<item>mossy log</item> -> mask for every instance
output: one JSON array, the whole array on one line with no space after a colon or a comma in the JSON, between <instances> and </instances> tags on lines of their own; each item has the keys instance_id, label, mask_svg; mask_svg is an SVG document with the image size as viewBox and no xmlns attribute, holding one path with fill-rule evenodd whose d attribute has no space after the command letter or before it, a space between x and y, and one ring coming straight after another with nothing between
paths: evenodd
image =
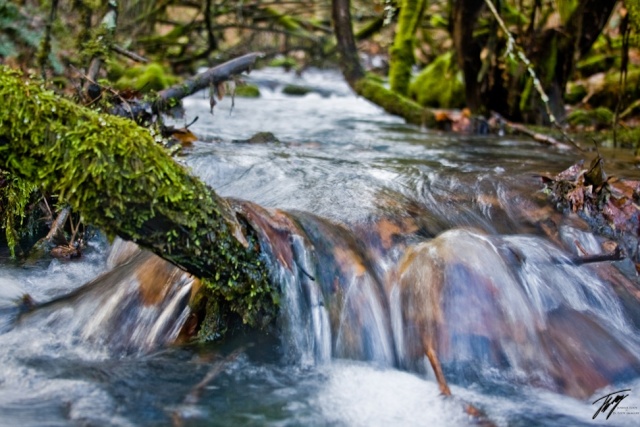
<instances>
[{"instance_id":1,"label":"mossy log","mask_svg":"<svg viewBox=\"0 0 640 427\"><path fill-rule=\"evenodd\" d=\"M354 87L355 91L361 96L370 101L380 106L387 112L405 119L407 123L432 128L436 126L436 119L432 110L423 107L414 101L387 88L373 79L365 77L357 81Z\"/></svg>"},{"instance_id":2,"label":"mossy log","mask_svg":"<svg viewBox=\"0 0 640 427\"><path fill-rule=\"evenodd\" d=\"M118 235L127 240L132 240L204 280L204 295L216 302L241 316L245 323L254 325L267 322L275 313L277 294L268 281L266 268L260 257L260 248L250 229L241 223L226 201L173 160L153 138L149 131L124 118L106 115L77 105L43 88L40 83L27 80L17 71L0 66L0 97L4 104L0 112L0 168L38 185L48 192L57 194L85 219L110 235Z\"/></svg>"}]
</instances>

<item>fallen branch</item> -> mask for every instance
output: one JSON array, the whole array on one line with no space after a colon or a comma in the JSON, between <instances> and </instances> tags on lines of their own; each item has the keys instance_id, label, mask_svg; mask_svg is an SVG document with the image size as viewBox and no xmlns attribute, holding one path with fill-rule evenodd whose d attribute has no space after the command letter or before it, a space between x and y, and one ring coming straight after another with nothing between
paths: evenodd
<instances>
[{"instance_id":1,"label":"fallen branch","mask_svg":"<svg viewBox=\"0 0 640 427\"><path fill-rule=\"evenodd\" d=\"M231 79L235 75L245 72L251 71L257 59L264 55L261 53L250 53L219 65L199 74L192 78L164 90L158 93L158 97L153 104L153 110L157 112L170 108L178 101L192 94L209 87Z\"/></svg>"},{"instance_id":2,"label":"fallen branch","mask_svg":"<svg viewBox=\"0 0 640 427\"><path fill-rule=\"evenodd\" d=\"M555 147L566 149L570 148L569 146L561 142L549 135L544 134L530 129L524 125L516 123L511 122L506 119L499 114L495 112L491 113L496 120L496 121L505 125L512 131L526 135L530 137L534 140L541 143L552 146L557 146ZM575 147L580 148L575 145Z\"/></svg>"},{"instance_id":3,"label":"fallen branch","mask_svg":"<svg viewBox=\"0 0 640 427\"><path fill-rule=\"evenodd\" d=\"M117 105L111 109L111 114L136 120L152 111L157 114L176 106L179 101L188 96L213 85L214 86L231 79L234 76L245 72L249 72L253 67L257 59L262 57L263 53L249 53L211 68L206 71L195 76L180 83L170 87L158 93L157 98L152 102L130 103L126 105Z\"/></svg>"}]
</instances>

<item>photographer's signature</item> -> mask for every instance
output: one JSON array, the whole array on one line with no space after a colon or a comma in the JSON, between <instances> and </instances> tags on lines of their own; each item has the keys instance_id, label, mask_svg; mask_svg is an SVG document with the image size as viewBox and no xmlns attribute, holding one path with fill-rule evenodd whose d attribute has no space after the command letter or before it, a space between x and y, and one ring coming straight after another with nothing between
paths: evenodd
<instances>
[{"instance_id":1,"label":"photographer's signature","mask_svg":"<svg viewBox=\"0 0 640 427\"><path fill-rule=\"evenodd\" d=\"M623 394L632 390L631 389L625 389L621 390L618 390L603 396L593 402L592 404L602 401L600 406L593 415L592 419L596 419L596 418L600 413L604 413L609 409L606 419L610 417L618 406L629 394Z\"/></svg>"}]
</instances>

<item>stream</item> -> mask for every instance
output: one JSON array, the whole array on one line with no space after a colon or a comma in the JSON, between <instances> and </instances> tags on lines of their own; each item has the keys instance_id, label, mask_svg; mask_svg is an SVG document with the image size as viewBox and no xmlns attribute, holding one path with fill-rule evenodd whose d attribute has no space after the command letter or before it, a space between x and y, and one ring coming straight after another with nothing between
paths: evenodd
<instances>
[{"instance_id":1,"label":"stream","mask_svg":"<svg viewBox=\"0 0 640 427\"><path fill-rule=\"evenodd\" d=\"M0 426L456 426L479 425L518 426L634 426L640 424L640 305L631 295L638 282L630 260L577 266L572 260L586 252L600 254L602 239L590 233L579 218L557 214L541 191L540 174L552 176L579 160L577 153L543 146L526 138L458 135L421 130L354 96L338 72L309 70L301 78L276 68L253 71L246 79L261 86L261 98L224 98L211 113L208 95L201 93L185 99L186 117L174 125L198 121L190 128L200 139L178 159L223 196L228 197L261 235L274 281L282 288L281 316L269 333L240 333L223 342L194 346L174 344L189 315L187 301L195 281L165 262L121 242L95 236L79 261L47 260L18 266L9 259L0 260ZM640 168L626 152L603 150L608 174L639 180ZM426 351L433 345L453 396L443 398ZM602 395L628 389L615 411L596 414ZM16 302L26 293L43 307L21 316ZM286 96L281 89L290 82L316 89L305 96ZM280 142L242 143L258 132L272 132ZM475 419L464 411L470 404L485 415Z\"/></svg>"}]
</instances>

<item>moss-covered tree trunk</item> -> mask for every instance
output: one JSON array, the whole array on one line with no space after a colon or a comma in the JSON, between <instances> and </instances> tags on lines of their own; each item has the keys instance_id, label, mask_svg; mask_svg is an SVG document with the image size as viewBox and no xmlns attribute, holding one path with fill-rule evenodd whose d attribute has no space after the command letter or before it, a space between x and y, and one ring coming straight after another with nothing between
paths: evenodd
<instances>
[{"instance_id":1,"label":"moss-covered tree trunk","mask_svg":"<svg viewBox=\"0 0 640 427\"><path fill-rule=\"evenodd\" d=\"M419 24L422 18L427 2L426 0L402 0L393 45L390 52L390 59L389 80L391 89L397 93L406 96L408 92L411 76L412 67L415 63L414 50L416 40L415 35Z\"/></svg>"},{"instance_id":2,"label":"moss-covered tree trunk","mask_svg":"<svg viewBox=\"0 0 640 427\"><path fill-rule=\"evenodd\" d=\"M360 63L352 27L350 8L350 0L332 0L332 16L335 34L337 41L338 51L340 55L340 64L344 77L357 94L380 106L388 113L402 117L409 123L429 127L435 126L435 118L433 112L425 108L403 95L388 89L373 79L367 77Z\"/></svg>"},{"instance_id":3,"label":"moss-covered tree trunk","mask_svg":"<svg viewBox=\"0 0 640 427\"><path fill-rule=\"evenodd\" d=\"M587 54L602 31L616 5L616 1L581 0L577 5L561 29L552 28L543 32L537 40L530 53L530 57L537 66L537 70L546 93L549 97L549 104L552 112L559 120L565 117L564 98L567 83L574 71L577 62ZM537 95L531 94L527 103L521 102L521 114L526 121L542 123L547 121L544 105Z\"/></svg>"},{"instance_id":4,"label":"moss-covered tree trunk","mask_svg":"<svg viewBox=\"0 0 640 427\"><path fill-rule=\"evenodd\" d=\"M45 191L58 194L88 221L110 234L134 241L204 280L206 293L209 298L223 303L241 316L246 323L255 324L268 320L274 313L275 290L269 285L264 265L259 261L260 249L250 230L243 226L225 200L171 159L146 129L139 127L131 120L102 114L77 105L42 88L39 83L26 80L19 72L0 66L0 97L3 103L0 113L0 168L33 183L40 184Z\"/></svg>"}]
</instances>

